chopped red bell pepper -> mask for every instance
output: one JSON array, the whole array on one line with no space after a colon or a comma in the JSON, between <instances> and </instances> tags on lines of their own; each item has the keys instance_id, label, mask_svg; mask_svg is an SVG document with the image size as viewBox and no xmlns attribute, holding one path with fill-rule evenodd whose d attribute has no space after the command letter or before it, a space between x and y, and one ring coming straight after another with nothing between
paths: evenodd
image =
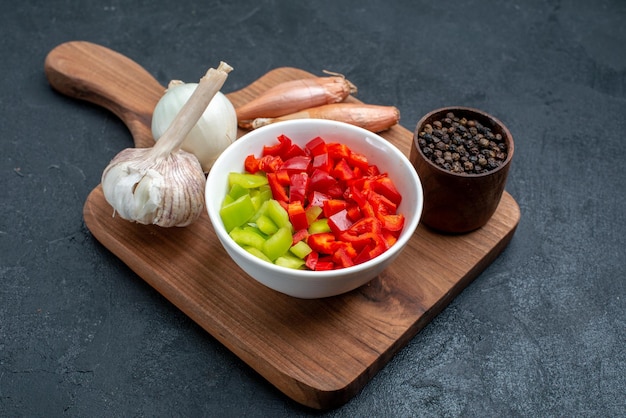
<instances>
[{"instance_id":1,"label":"chopped red bell pepper","mask_svg":"<svg viewBox=\"0 0 626 418\"><path fill-rule=\"evenodd\" d=\"M261 157L259 163L259 169L267 173L273 173L277 171L283 163L282 159L278 156L272 155L266 155Z\"/></svg>"},{"instance_id":2,"label":"chopped red bell pepper","mask_svg":"<svg viewBox=\"0 0 626 418\"><path fill-rule=\"evenodd\" d=\"M328 187L328 188L326 192L333 198L334 198L338 199L343 197L345 189L344 188L339 182L338 182Z\"/></svg>"},{"instance_id":3,"label":"chopped red bell pepper","mask_svg":"<svg viewBox=\"0 0 626 418\"><path fill-rule=\"evenodd\" d=\"M307 255L305 259L305 266L311 270L316 270L316 268L319 258L319 253L315 251L313 251Z\"/></svg>"},{"instance_id":4,"label":"chopped red bell pepper","mask_svg":"<svg viewBox=\"0 0 626 418\"><path fill-rule=\"evenodd\" d=\"M353 260L356 266L357 265L363 263L370 260L371 259L370 254L370 253L374 247L375 246L369 240L368 243L364 246L362 248L358 254Z\"/></svg>"},{"instance_id":5,"label":"chopped red bell pepper","mask_svg":"<svg viewBox=\"0 0 626 418\"><path fill-rule=\"evenodd\" d=\"M382 231L382 226L380 221L374 217L365 217L360 220L354 223L350 228L349 232L354 235L360 235L365 233L369 233L380 234Z\"/></svg>"},{"instance_id":6,"label":"chopped red bell pepper","mask_svg":"<svg viewBox=\"0 0 626 418\"><path fill-rule=\"evenodd\" d=\"M288 198L287 193L284 187L278 180L276 173L268 173L266 174L268 181L268 183L274 199L280 202L284 202L284 203L288 202Z\"/></svg>"},{"instance_id":7,"label":"chopped red bell pepper","mask_svg":"<svg viewBox=\"0 0 626 418\"><path fill-rule=\"evenodd\" d=\"M318 271L334 270L336 266L332 260L332 256L326 256L322 257L319 257L318 261L317 261L315 270Z\"/></svg>"},{"instance_id":8,"label":"chopped red bell pepper","mask_svg":"<svg viewBox=\"0 0 626 418\"><path fill-rule=\"evenodd\" d=\"M262 156L267 156L269 155L274 156L279 156L291 147L292 143L291 139L284 135L280 135L277 137L278 143L270 146L263 146Z\"/></svg>"},{"instance_id":9,"label":"chopped red bell pepper","mask_svg":"<svg viewBox=\"0 0 626 418\"><path fill-rule=\"evenodd\" d=\"M370 260L371 259L383 253L388 249L387 244L382 235L383 234L373 234L372 239L375 243L374 247L369 251Z\"/></svg>"},{"instance_id":10,"label":"chopped red bell pepper","mask_svg":"<svg viewBox=\"0 0 626 418\"><path fill-rule=\"evenodd\" d=\"M332 160L328 154L329 153L323 153L313 157L311 169L319 169L325 172L329 172L333 169L333 164Z\"/></svg>"},{"instance_id":11,"label":"chopped red bell pepper","mask_svg":"<svg viewBox=\"0 0 626 418\"><path fill-rule=\"evenodd\" d=\"M347 202L342 199L328 199L323 202L323 209L324 217L329 218L336 213L340 211L345 210L347 206Z\"/></svg>"},{"instance_id":12,"label":"chopped red bell pepper","mask_svg":"<svg viewBox=\"0 0 626 418\"><path fill-rule=\"evenodd\" d=\"M297 174L302 172L307 173L309 166L311 162L311 158L307 156L302 155L298 155L283 161L283 163L280 168L281 170L285 170L291 175Z\"/></svg>"},{"instance_id":13,"label":"chopped red bell pepper","mask_svg":"<svg viewBox=\"0 0 626 418\"><path fill-rule=\"evenodd\" d=\"M404 224L404 216L401 214L382 214L378 213L377 218L381 221L383 229L390 231L402 231Z\"/></svg>"},{"instance_id":14,"label":"chopped red bell pepper","mask_svg":"<svg viewBox=\"0 0 626 418\"><path fill-rule=\"evenodd\" d=\"M280 169L276 171L273 173L277 175L276 176L278 183L285 187L290 185L291 179L289 173L285 170Z\"/></svg>"},{"instance_id":15,"label":"chopped red bell pepper","mask_svg":"<svg viewBox=\"0 0 626 418\"><path fill-rule=\"evenodd\" d=\"M363 154L352 151L350 154L348 162L352 167L361 169L363 172L367 172L370 166L367 157Z\"/></svg>"},{"instance_id":16,"label":"chopped red bell pepper","mask_svg":"<svg viewBox=\"0 0 626 418\"><path fill-rule=\"evenodd\" d=\"M347 162L346 159L342 158L337 163L333 169L332 174L336 179L343 181L349 181L355 178L355 174L354 174L353 170Z\"/></svg>"},{"instance_id":17,"label":"chopped red bell pepper","mask_svg":"<svg viewBox=\"0 0 626 418\"><path fill-rule=\"evenodd\" d=\"M295 230L300 230L304 229L306 230L309 226L304 207L300 201L296 201L288 203L288 208L287 210L290 222Z\"/></svg>"},{"instance_id":18,"label":"chopped red bell pepper","mask_svg":"<svg viewBox=\"0 0 626 418\"><path fill-rule=\"evenodd\" d=\"M260 169L259 167L260 161L256 158L254 154L251 154L246 157L244 164L244 167L247 172L253 174L257 173Z\"/></svg>"},{"instance_id":19,"label":"chopped red bell pepper","mask_svg":"<svg viewBox=\"0 0 626 418\"><path fill-rule=\"evenodd\" d=\"M386 242L382 234L369 234L370 242L362 248L358 255L354 259L355 264L359 264L370 260L386 251L388 247Z\"/></svg>"},{"instance_id":20,"label":"chopped red bell pepper","mask_svg":"<svg viewBox=\"0 0 626 418\"><path fill-rule=\"evenodd\" d=\"M301 229L299 230L298 230L293 234L292 245L294 245L299 242L304 240L306 242L307 239L309 234L307 229Z\"/></svg>"},{"instance_id":21,"label":"chopped red bell pepper","mask_svg":"<svg viewBox=\"0 0 626 418\"><path fill-rule=\"evenodd\" d=\"M381 194L393 202L397 205L401 204L402 197L392 180L386 175L380 175L376 177L371 186L374 191Z\"/></svg>"},{"instance_id":22,"label":"chopped red bell pepper","mask_svg":"<svg viewBox=\"0 0 626 418\"><path fill-rule=\"evenodd\" d=\"M317 136L309 141L305 146L305 152L310 155L315 157L315 156L326 153L326 142L321 137Z\"/></svg>"},{"instance_id":23,"label":"chopped red bell pepper","mask_svg":"<svg viewBox=\"0 0 626 418\"><path fill-rule=\"evenodd\" d=\"M285 160L298 156L302 156L305 155L305 151L299 146L296 144L292 144L286 151L281 154L281 157Z\"/></svg>"},{"instance_id":24,"label":"chopped red bell pepper","mask_svg":"<svg viewBox=\"0 0 626 418\"><path fill-rule=\"evenodd\" d=\"M331 158L337 160L342 159L340 158L348 159L350 155L351 151L347 145L339 143L327 143L326 148Z\"/></svg>"},{"instance_id":25,"label":"chopped red bell pepper","mask_svg":"<svg viewBox=\"0 0 626 418\"><path fill-rule=\"evenodd\" d=\"M360 220L351 225L348 229L338 234L338 239L343 242L351 243L356 249L361 249L373 243L376 244L377 238L381 236L382 228L380 221L378 219L371 217L367 217Z\"/></svg>"},{"instance_id":26,"label":"chopped red bell pepper","mask_svg":"<svg viewBox=\"0 0 626 418\"><path fill-rule=\"evenodd\" d=\"M294 202L298 201L303 205L305 204L305 200L308 193L310 181L308 174L305 172L295 174L291 175L289 183L289 201Z\"/></svg>"},{"instance_id":27,"label":"chopped red bell pepper","mask_svg":"<svg viewBox=\"0 0 626 418\"><path fill-rule=\"evenodd\" d=\"M353 258L348 255L345 245L337 249L333 255L333 262L337 265L341 266L343 268L349 267L354 265Z\"/></svg>"},{"instance_id":28,"label":"chopped red bell pepper","mask_svg":"<svg viewBox=\"0 0 626 418\"><path fill-rule=\"evenodd\" d=\"M347 199L354 202L357 206L362 207L367 201L366 197L362 192L357 183L356 182L349 185L347 189L346 198Z\"/></svg>"},{"instance_id":29,"label":"chopped red bell pepper","mask_svg":"<svg viewBox=\"0 0 626 418\"><path fill-rule=\"evenodd\" d=\"M335 213L328 217L328 224L332 232L338 237L342 232L347 230L351 227L353 223L348 217L348 213L346 209L344 209Z\"/></svg>"},{"instance_id":30,"label":"chopped red bell pepper","mask_svg":"<svg viewBox=\"0 0 626 418\"><path fill-rule=\"evenodd\" d=\"M311 190L315 191L319 191L323 193L328 194L329 190L333 187L337 185L337 180L333 177L329 173L319 169L314 169L311 175L310 182L310 186Z\"/></svg>"},{"instance_id":31,"label":"chopped red bell pepper","mask_svg":"<svg viewBox=\"0 0 626 418\"><path fill-rule=\"evenodd\" d=\"M362 218L362 215L360 209L356 203L354 203L350 202L349 204L348 202L346 207L348 219L349 219L353 222L355 222Z\"/></svg>"},{"instance_id":32,"label":"chopped red bell pepper","mask_svg":"<svg viewBox=\"0 0 626 418\"><path fill-rule=\"evenodd\" d=\"M372 190L370 190L367 195L367 199L373 207L374 211L379 215L384 215L395 214L397 209L397 205L393 202L384 196Z\"/></svg>"},{"instance_id":33,"label":"chopped red bell pepper","mask_svg":"<svg viewBox=\"0 0 626 418\"><path fill-rule=\"evenodd\" d=\"M325 201L332 198L330 196L318 191L313 191L313 192L309 194L308 198L310 207L311 206L318 206L323 208L324 201Z\"/></svg>"},{"instance_id":34,"label":"chopped red bell pepper","mask_svg":"<svg viewBox=\"0 0 626 418\"><path fill-rule=\"evenodd\" d=\"M307 242L311 249L318 252L322 254L333 254L339 244L336 240L334 234L329 232L328 233L320 233L308 235Z\"/></svg>"},{"instance_id":35,"label":"chopped red bell pepper","mask_svg":"<svg viewBox=\"0 0 626 418\"><path fill-rule=\"evenodd\" d=\"M385 241L386 241L387 247L390 247L396 243L399 235L397 232L392 232L384 229L382 234Z\"/></svg>"},{"instance_id":36,"label":"chopped red bell pepper","mask_svg":"<svg viewBox=\"0 0 626 418\"><path fill-rule=\"evenodd\" d=\"M367 176L376 176L380 175L380 173L379 168L375 165L370 165L366 173Z\"/></svg>"}]
</instances>

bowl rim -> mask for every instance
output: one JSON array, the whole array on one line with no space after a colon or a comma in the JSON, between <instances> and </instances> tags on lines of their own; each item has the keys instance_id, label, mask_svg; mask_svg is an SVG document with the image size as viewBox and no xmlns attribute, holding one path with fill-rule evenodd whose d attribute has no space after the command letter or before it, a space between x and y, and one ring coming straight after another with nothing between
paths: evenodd
<instances>
[{"instance_id":1,"label":"bowl rim","mask_svg":"<svg viewBox=\"0 0 626 418\"><path fill-rule=\"evenodd\" d=\"M394 245L381 254L372 259L360 264L344 268L325 271L319 271L294 269L278 265L259 259L234 242L226 231L218 213L214 210L215 206L209 204L209 193L205 193L205 206L214 230L222 245L226 246L225 240L229 243L228 247L249 262L263 266L270 272L275 273L276 277L286 274L304 281L324 279L332 279L341 280L343 276L351 276L374 268L379 265L385 265L399 254L415 233L423 212L423 188L418 174L407 156L393 144L378 134L357 126L338 121L319 119L298 119L278 122L247 132L227 147L217 159L208 174L205 188L208 192L209 185L216 174L212 175L217 165L218 169L223 156L236 152L246 138L252 135L259 136L268 131L273 131L293 125L301 125L310 124L351 130L360 134L375 138L392 152L394 156L400 159L411 175L411 184L415 184L417 205L414 209L415 215L409 224L405 224L402 233Z\"/></svg>"},{"instance_id":2,"label":"bowl rim","mask_svg":"<svg viewBox=\"0 0 626 418\"><path fill-rule=\"evenodd\" d=\"M506 168L512 160L515 149L514 138L504 123L494 116L486 112L476 108L463 106L447 106L432 110L422 116L416 125L413 136L413 144L420 156L427 164L438 172L456 178L478 178L492 175ZM467 113L473 113L484 119L490 119L501 128L508 138L507 145L507 157L501 165L494 169L481 173L456 173L445 169L439 166L432 161L424 154L421 148L416 142L418 135L421 130L420 128L427 120L439 113L453 112L457 110Z\"/></svg>"}]
</instances>

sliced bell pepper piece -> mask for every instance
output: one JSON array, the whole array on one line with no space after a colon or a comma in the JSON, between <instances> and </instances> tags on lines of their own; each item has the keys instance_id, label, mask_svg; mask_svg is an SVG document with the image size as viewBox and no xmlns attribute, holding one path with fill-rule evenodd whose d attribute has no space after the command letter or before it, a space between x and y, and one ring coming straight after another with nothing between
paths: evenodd
<instances>
[{"instance_id":1,"label":"sliced bell pepper piece","mask_svg":"<svg viewBox=\"0 0 626 418\"><path fill-rule=\"evenodd\" d=\"M332 175L337 179L343 181L348 181L352 180L356 177L353 170L344 158L341 158L334 167L332 171Z\"/></svg>"},{"instance_id":2,"label":"sliced bell pepper piece","mask_svg":"<svg viewBox=\"0 0 626 418\"><path fill-rule=\"evenodd\" d=\"M267 173L273 173L277 171L283 163L281 157L272 155L266 155L261 157L259 161L259 169Z\"/></svg>"},{"instance_id":3,"label":"sliced bell pepper piece","mask_svg":"<svg viewBox=\"0 0 626 418\"><path fill-rule=\"evenodd\" d=\"M369 163L367 157L363 154L352 151L349 157L348 162L352 167L357 168L358 168L364 172L368 172L367 171L369 167Z\"/></svg>"},{"instance_id":4,"label":"sliced bell pepper piece","mask_svg":"<svg viewBox=\"0 0 626 418\"><path fill-rule=\"evenodd\" d=\"M304 207L300 201L295 201L288 204L288 213L289 219L295 231L296 230L306 230L309 226Z\"/></svg>"},{"instance_id":5,"label":"sliced bell pepper piece","mask_svg":"<svg viewBox=\"0 0 626 418\"><path fill-rule=\"evenodd\" d=\"M349 267L354 265L354 261L348 254L345 247L339 247L333 255L333 261L335 265L344 268Z\"/></svg>"},{"instance_id":6,"label":"sliced bell pepper piece","mask_svg":"<svg viewBox=\"0 0 626 418\"><path fill-rule=\"evenodd\" d=\"M305 211L309 225L316 221L322 213L323 211L322 207L318 206L310 205L305 209Z\"/></svg>"},{"instance_id":7,"label":"sliced bell pepper piece","mask_svg":"<svg viewBox=\"0 0 626 418\"><path fill-rule=\"evenodd\" d=\"M309 155L316 156L327 152L326 143L323 138L317 136L309 141L305 146L305 149Z\"/></svg>"},{"instance_id":8,"label":"sliced bell pepper piece","mask_svg":"<svg viewBox=\"0 0 626 418\"><path fill-rule=\"evenodd\" d=\"M233 201L242 196L246 194L250 194L250 190L244 187L239 184L235 183L236 184L233 184L229 191L228 196L232 198L234 200Z\"/></svg>"},{"instance_id":9,"label":"sliced bell pepper piece","mask_svg":"<svg viewBox=\"0 0 626 418\"><path fill-rule=\"evenodd\" d=\"M311 270L316 270L316 266L319 259L319 253L313 250L306 256L305 261L305 266Z\"/></svg>"},{"instance_id":10,"label":"sliced bell pepper piece","mask_svg":"<svg viewBox=\"0 0 626 418\"><path fill-rule=\"evenodd\" d=\"M333 254L337 247L338 243L335 239L335 235L329 232L327 233L323 233L311 234L307 239L307 244L315 251L322 254Z\"/></svg>"},{"instance_id":11,"label":"sliced bell pepper piece","mask_svg":"<svg viewBox=\"0 0 626 418\"><path fill-rule=\"evenodd\" d=\"M328 224L332 232L338 235L342 232L348 229L352 226L353 222L348 218L348 213L346 209L344 209L328 217Z\"/></svg>"},{"instance_id":12,"label":"sliced bell pepper piece","mask_svg":"<svg viewBox=\"0 0 626 418\"><path fill-rule=\"evenodd\" d=\"M314 156L311 166L312 169L319 169L326 172L330 172L333 167L333 162L327 152Z\"/></svg>"},{"instance_id":13,"label":"sliced bell pepper piece","mask_svg":"<svg viewBox=\"0 0 626 418\"><path fill-rule=\"evenodd\" d=\"M292 228L291 224L289 220L289 215L286 209L276 200L273 199L268 201L268 204L266 210L266 215L280 228Z\"/></svg>"},{"instance_id":14,"label":"sliced bell pepper piece","mask_svg":"<svg viewBox=\"0 0 626 418\"><path fill-rule=\"evenodd\" d=\"M405 217L401 214L382 214L378 213L377 218L381 221L383 229L394 232L396 231L400 231L403 229Z\"/></svg>"},{"instance_id":15,"label":"sliced bell pepper piece","mask_svg":"<svg viewBox=\"0 0 626 418\"><path fill-rule=\"evenodd\" d=\"M329 218L336 213L346 209L347 205L347 201L340 199L328 199L323 202L323 213L326 218Z\"/></svg>"},{"instance_id":16,"label":"sliced bell pepper piece","mask_svg":"<svg viewBox=\"0 0 626 418\"><path fill-rule=\"evenodd\" d=\"M367 201L365 196L359 187L360 185L357 183L351 183L346 190L346 194L345 198L354 202L357 206L362 207Z\"/></svg>"},{"instance_id":17,"label":"sliced bell pepper piece","mask_svg":"<svg viewBox=\"0 0 626 418\"><path fill-rule=\"evenodd\" d=\"M328 223L328 219L327 218L323 218L315 221L311 223L308 229L309 234L327 233L332 231L331 230Z\"/></svg>"},{"instance_id":18,"label":"sliced bell pepper piece","mask_svg":"<svg viewBox=\"0 0 626 418\"><path fill-rule=\"evenodd\" d=\"M379 168L375 165L370 165L367 170L366 173L367 176L378 176L380 173Z\"/></svg>"},{"instance_id":19,"label":"sliced bell pepper piece","mask_svg":"<svg viewBox=\"0 0 626 418\"><path fill-rule=\"evenodd\" d=\"M381 175L376 177L376 179L371 186L376 192L381 194L393 202L397 205L401 204L402 196L397 189L393 181L386 175Z\"/></svg>"},{"instance_id":20,"label":"sliced bell pepper piece","mask_svg":"<svg viewBox=\"0 0 626 418\"><path fill-rule=\"evenodd\" d=\"M290 252L300 259L304 260L308 254L309 254L313 251L312 250L305 241L298 241L297 243L290 248Z\"/></svg>"},{"instance_id":21,"label":"sliced bell pepper piece","mask_svg":"<svg viewBox=\"0 0 626 418\"><path fill-rule=\"evenodd\" d=\"M378 193L373 190L370 190L367 196L367 200L369 201L377 215L384 215L395 214L397 210L397 205L393 202L383 195Z\"/></svg>"},{"instance_id":22,"label":"sliced bell pepper piece","mask_svg":"<svg viewBox=\"0 0 626 418\"><path fill-rule=\"evenodd\" d=\"M268 183L272 192L273 199L284 202L288 202L289 199L285 188L279 181L276 173L267 173L267 177Z\"/></svg>"},{"instance_id":23,"label":"sliced bell pepper piece","mask_svg":"<svg viewBox=\"0 0 626 418\"><path fill-rule=\"evenodd\" d=\"M289 202L299 202L304 205L308 191L310 183L310 178L306 172L300 172L302 173L297 173L290 176L289 193Z\"/></svg>"},{"instance_id":24,"label":"sliced bell pepper piece","mask_svg":"<svg viewBox=\"0 0 626 418\"><path fill-rule=\"evenodd\" d=\"M258 188L268 183L266 176L259 174L254 174L234 172L230 172L228 175L228 180L229 188L236 184L247 189Z\"/></svg>"},{"instance_id":25,"label":"sliced bell pepper piece","mask_svg":"<svg viewBox=\"0 0 626 418\"><path fill-rule=\"evenodd\" d=\"M395 244L397 242L398 236L398 235L400 235L395 232L390 231L386 230L383 230L382 234L384 239L385 239L388 248Z\"/></svg>"},{"instance_id":26,"label":"sliced bell pepper piece","mask_svg":"<svg viewBox=\"0 0 626 418\"><path fill-rule=\"evenodd\" d=\"M292 144L286 151L281 154L281 157L285 160L286 160L293 157L306 155L305 151L298 145L296 144Z\"/></svg>"},{"instance_id":27,"label":"sliced bell pepper piece","mask_svg":"<svg viewBox=\"0 0 626 418\"><path fill-rule=\"evenodd\" d=\"M258 217L255 222L258 229L263 233L267 235L272 235L277 232L279 228L273 220L267 216L263 214Z\"/></svg>"},{"instance_id":28,"label":"sliced bell pepper piece","mask_svg":"<svg viewBox=\"0 0 626 418\"><path fill-rule=\"evenodd\" d=\"M220 209L220 216L224 224L226 230L229 232L236 227L245 224L256 212L250 196L251 195L247 194L240 197L228 205L224 206Z\"/></svg>"},{"instance_id":29,"label":"sliced bell pepper piece","mask_svg":"<svg viewBox=\"0 0 626 418\"><path fill-rule=\"evenodd\" d=\"M279 156L287 150L292 144L292 140L285 135L281 135L277 137L278 143L274 145L268 146L263 146L262 156L269 156L267 155L275 156Z\"/></svg>"},{"instance_id":30,"label":"sliced bell pepper piece","mask_svg":"<svg viewBox=\"0 0 626 418\"><path fill-rule=\"evenodd\" d=\"M288 172L284 170L280 169L276 171L275 172L276 178L279 183L284 186L289 186L290 182L290 176Z\"/></svg>"},{"instance_id":31,"label":"sliced bell pepper piece","mask_svg":"<svg viewBox=\"0 0 626 418\"><path fill-rule=\"evenodd\" d=\"M292 241L292 237L291 230L287 227L282 227L274 234L269 237L265 242L262 250L265 255L271 260L275 260L279 257L283 255L290 249Z\"/></svg>"},{"instance_id":32,"label":"sliced bell pepper piece","mask_svg":"<svg viewBox=\"0 0 626 418\"><path fill-rule=\"evenodd\" d=\"M259 232L254 231L254 229L250 228L243 228L239 226L232 229L229 234L234 241L241 246L250 246L262 250L264 244L267 239Z\"/></svg>"},{"instance_id":33,"label":"sliced bell pepper piece","mask_svg":"<svg viewBox=\"0 0 626 418\"><path fill-rule=\"evenodd\" d=\"M248 246L244 246L243 248L248 252L253 255L267 262L272 262L262 251L254 247Z\"/></svg>"},{"instance_id":34,"label":"sliced bell pepper piece","mask_svg":"<svg viewBox=\"0 0 626 418\"><path fill-rule=\"evenodd\" d=\"M362 218L362 215L360 209L356 203L347 203L346 207L348 219L349 219L353 222L355 222Z\"/></svg>"},{"instance_id":35,"label":"sliced bell pepper piece","mask_svg":"<svg viewBox=\"0 0 626 418\"><path fill-rule=\"evenodd\" d=\"M316 272L317 271L324 271L331 270L335 269L335 265L333 261L332 260L332 256L326 256L322 257L319 257L315 267Z\"/></svg>"},{"instance_id":36,"label":"sliced bell pepper piece","mask_svg":"<svg viewBox=\"0 0 626 418\"><path fill-rule=\"evenodd\" d=\"M350 227L349 232L353 235L360 235L365 233L369 233L380 234L382 231L382 226L379 220L374 217L365 217L360 220L356 222Z\"/></svg>"},{"instance_id":37,"label":"sliced bell pepper piece","mask_svg":"<svg viewBox=\"0 0 626 418\"><path fill-rule=\"evenodd\" d=\"M316 206L321 208L322 207L325 200L331 199L331 197L330 196L319 191L314 191L308 194L309 207L310 206ZM309 188L311 188L310 185Z\"/></svg>"},{"instance_id":38,"label":"sliced bell pepper piece","mask_svg":"<svg viewBox=\"0 0 626 418\"><path fill-rule=\"evenodd\" d=\"M251 154L246 157L246 158L244 162L244 167L246 172L253 174L257 173L260 170L259 165L260 162L258 158L255 157L255 155Z\"/></svg>"},{"instance_id":39,"label":"sliced bell pepper piece","mask_svg":"<svg viewBox=\"0 0 626 418\"><path fill-rule=\"evenodd\" d=\"M337 180L331 175L327 172L319 169L314 169L310 177L310 189L314 191L319 191L327 194L332 187L337 185Z\"/></svg>"},{"instance_id":40,"label":"sliced bell pepper piece","mask_svg":"<svg viewBox=\"0 0 626 418\"><path fill-rule=\"evenodd\" d=\"M309 233L307 229L300 229L302 230L298 230L293 234L292 241L292 246L296 244L297 242L304 241L308 238Z\"/></svg>"},{"instance_id":41,"label":"sliced bell pepper piece","mask_svg":"<svg viewBox=\"0 0 626 418\"><path fill-rule=\"evenodd\" d=\"M304 172L308 172L309 165L311 164L311 158L303 155L298 155L300 156L295 156L283 161L283 163L280 168L282 170L286 170L290 176L296 174Z\"/></svg>"},{"instance_id":42,"label":"sliced bell pepper piece","mask_svg":"<svg viewBox=\"0 0 626 418\"><path fill-rule=\"evenodd\" d=\"M327 143L326 146L328 152L331 158L337 160L342 159L348 159L350 155L351 151L347 145L339 143Z\"/></svg>"}]
</instances>

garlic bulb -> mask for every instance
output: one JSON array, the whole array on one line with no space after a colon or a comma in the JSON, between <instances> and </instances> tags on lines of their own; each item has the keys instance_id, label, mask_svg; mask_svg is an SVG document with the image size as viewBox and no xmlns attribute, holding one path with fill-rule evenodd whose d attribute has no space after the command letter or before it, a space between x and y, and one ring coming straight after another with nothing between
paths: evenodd
<instances>
[{"instance_id":1,"label":"garlic bulb","mask_svg":"<svg viewBox=\"0 0 626 418\"><path fill-rule=\"evenodd\" d=\"M206 179L198 159L192 154L180 149L181 144L204 112L212 99L223 85L232 67L222 62L217 69L209 69L189 99L178 113L167 130L153 147L140 149L128 148L117 154L105 169L102 176L102 186L105 199L122 218L144 224L153 224L165 227L190 225L199 217L204 207L204 191Z\"/></svg>"},{"instance_id":2,"label":"garlic bulb","mask_svg":"<svg viewBox=\"0 0 626 418\"><path fill-rule=\"evenodd\" d=\"M212 100L197 123L189 133L180 149L193 153L201 163L204 172L208 172L216 159L226 147L237 139L237 118L234 106L224 94L218 92ZM194 83L187 83L177 80L173 80L169 84L166 92L157 104L153 112L151 128L154 139L158 140L167 129L178 112L191 96L198 84Z\"/></svg>"}]
</instances>

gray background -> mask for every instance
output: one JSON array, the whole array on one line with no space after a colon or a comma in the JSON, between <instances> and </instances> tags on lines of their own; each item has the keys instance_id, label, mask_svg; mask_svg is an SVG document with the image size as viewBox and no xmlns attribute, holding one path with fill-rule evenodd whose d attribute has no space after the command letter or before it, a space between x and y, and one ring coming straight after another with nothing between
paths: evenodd
<instances>
[{"instance_id":1,"label":"gray background","mask_svg":"<svg viewBox=\"0 0 626 418\"><path fill-rule=\"evenodd\" d=\"M522 220L508 249L378 373L359 395L327 416L626 416L626 333L624 136L626 132L626 3L618 0L584 1L535 0L514 2L462 1L196 1L43 0L19 2L0 13L1 122L0 146L0 416L245 416L322 415L289 400L161 296L95 240L82 222L82 206L112 156L133 143L125 127L112 113L51 91L43 73L44 56L55 46L69 40L86 40L105 45L136 60L164 84L171 78L193 81L220 59L235 67L223 91L239 90L272 68L291 65L318 74L325 68L345 74L360 88L359 98L366 102L397 105L402 114L401 124L411 131L422 114L443 105L477 106L503 120L516 138L516 153L507 188L521 206Z\"/></svg>"}]
</instances>

